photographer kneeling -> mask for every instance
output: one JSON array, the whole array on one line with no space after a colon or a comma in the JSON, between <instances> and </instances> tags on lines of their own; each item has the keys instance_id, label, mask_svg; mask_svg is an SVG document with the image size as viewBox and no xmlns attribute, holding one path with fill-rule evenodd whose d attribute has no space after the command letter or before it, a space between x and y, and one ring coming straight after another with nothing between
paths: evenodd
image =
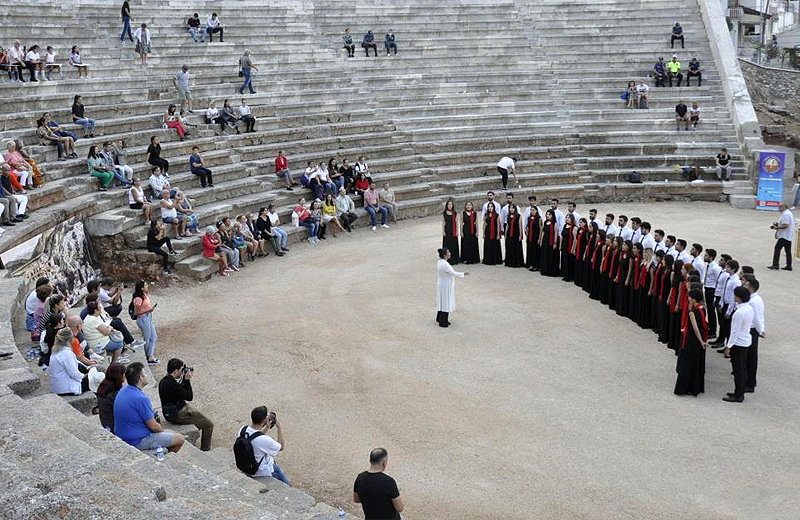
<instances>
[{"instance_id":1,"label":"photographer kneeling","mask_svg":"<svg viewBox=\"0 0 800 520\"><path fill-rule=\"evenodd\" d=\"M167 374L159 383L159 395L164 416L169 422L176 424L193 424L201 430L201 451L207 451L211 450L211 440L214 426L212 422L202 414L189 406L186 401L193 401L193 392L191 382L193 375L193 368L186 366L183 361L177 358L171 358L167 364Z\"/></svg>"}]
</instances>

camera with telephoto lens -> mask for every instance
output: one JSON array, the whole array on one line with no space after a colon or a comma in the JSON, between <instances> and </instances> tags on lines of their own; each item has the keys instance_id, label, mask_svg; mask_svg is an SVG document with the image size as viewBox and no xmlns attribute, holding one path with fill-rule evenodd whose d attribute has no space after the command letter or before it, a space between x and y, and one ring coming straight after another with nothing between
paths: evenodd
<instances>
[{"instance_id":1,"label":"camera with telephoto lens","mask_svg":"<svg viewBox=\"0 0 800 520\"><path fill-rule=\"evenodd\" d=\"M184 365L181 370L182 370L182 374L184 374L184 375L189 372L193 372L194 371L193 367L192 367L185 365Z\"/></svg>"}]
</instances>

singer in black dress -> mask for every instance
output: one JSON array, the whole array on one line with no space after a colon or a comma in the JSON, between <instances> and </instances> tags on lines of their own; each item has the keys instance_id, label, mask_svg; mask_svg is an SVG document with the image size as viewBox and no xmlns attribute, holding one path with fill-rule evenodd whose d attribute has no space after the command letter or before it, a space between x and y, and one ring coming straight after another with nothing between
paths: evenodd
<instances>
[{"instance_id":1,"label":"singer in black dress","mask_svg":"<svg viewBox=\"0 0 800 520\"><path fill-rule=\"evenodd\" d=\"M575 261L574 263L573 249L575 238L575 225L573 213L568 213L565 217L565 223L561 232L560 249L561 271L563 275L562 279L568 282L573 281Z\"/></svg>"},{"instance_id":2,"label":"singer in black dress","mask_svg":"<svg viewBox=\"0 0 800 520\"><path fill-rule=\"evenodd\" d=\"M584 256L588 237L587 220L584 218L579 219L575 241L574 254L574 284L579 287L583 287L583 272Z\"/></svg>"},{"instance_id":3,"label":"singer in black dress","mask_svg":"<svg viewBox=\"0 0 800 520\"><path fill-rule=\"evenodd\" d=\"M585 292L590 293L591 289L591 279L594 254L599 235L599 228L597 222L591 222L588 226L588 237L585 248L583 264L582 287Z\"/></svg>"},{"instance_id":4,"label":"singer in black dress","mask_svg":"<svg viewBox=\"0 0 800 520\"><path fill-rule=\"evenodd\" d=\"M480 262L478 238L478 214L474 211L472 202L467 202L461 217L462 221L461 242L461 261L466 264L474 264Z\"/></svg>"},{"instance_id":5,"label":"singer in black dress","mask_svg":"<svg viewBox=\"0 0 800 520\"><path fill-rule=\"evenodd\" d=\"M540 267L540 259L541 253L540 238L542 233L543 221L539 213L539 209L534 203L527 209L528 217L525 223L526 247L526 262L525 266L532 271L537 271Z\"/></svg>"},{"instance_id":6,"label":"singer in black dress","mask_svg":"<svg viewBox=\"0 0 800 520\"><path fill-rule=\"evenodd\" d=\"M484 247L482 263L486 265L495 265L502 264L502 252L500 240L501 230L501 221L500 216L496 211L494 204L488 204L484 217L483 230Z\"/></svg>"},{"instance_id":7,"label":"singer in black dress","mask_svg":"<svg viewBox=\"0 0 800 520\"><path fill-rule=\"evenodd\" d=\"M704 391L705 355L708 344L708 328L702 290L694 289L689 292L689 306L688 323L682 336L683 338L678 355L676 370L677 370L677 378L674 391L675 395L691 395L696 396Z\"/></svg>"},{"instance_id":8,"label":"singer in black dress","mask_svg":"<svg viewBox=\"0 0 800 520\"><path fill-rule=\"evenodd\" d=\"M447 250L451 253L448 261L451 265L455 265L459 263L460 256L459 251L459 242L458 215L454 207L454 201L448 198L443 213L443 235L442 248Z\"/></svg>"},{"instance_id":9,"label":"singer in black dress","mask_svg":"<svg viewBox=\"0 0 800 520\"><path fill-rule=\"evenodd\" d=\"M630 303L629 299L630 295L629 286L630 288L631 265L632 261L631 252L632 243L629 239L622 242L622 248L619 256L617 273L614 282L616 292L614 302L614 307L618 315L623 316L627 316L628 310Z\"/></svg>"},{"instance_id":10,"label":"singer in black dress","mask_svg":"<svg viewBox=\"0 0 800 520\"><path fill-rule=\"evenodd\" d=\"M559 251L558 249L560 237L558 231L558 225L556 221L555 214L552 209L548 209L546 213L545 220L543 224L542 235L540 238L541 254L540 259L540 273L545 276L558 276L560 272L559 265Z\"/></svg>"},{"instance_id":11,"label":"singer in black dress","mask_svg":"<svg viewBox=\"0 0 800 520\"><path fill-rule=\"evenodd\" d=\"M639 286L640 276L640 272L642 268L642 247L640 243L636 243L631 245L631 269L629 289L629 303L627 315L632 321L637 322L642 303L640 285Z\"/></svg>"},{"instance_id":12,"label":"singer in black dress","mask_svg":"<svg viewBox=\"0 0 800 520\"><path fill-rule=\"evenodd\" d=\"M593 254L592 252L591 269L589 275L590 298L596 300L600 300L600 288L602 276L602 268L606 251L609 247L610 239L608 239L604 230L599 230L596 239Z\"/></svg>"},{"instance_id":13,"label":"singer in black dress","mask_svg":"<svg viewBox=\"0 0 800 520\"><path fill-rule=\"evenodd\" d=\"M506 249L505 258L505 266L515 268L524 267L524 261L522 243L522 220L516 205L510 204L508 208L508 215L506 220L505 233L505 245Z\"/></svg>"}]
</instances>

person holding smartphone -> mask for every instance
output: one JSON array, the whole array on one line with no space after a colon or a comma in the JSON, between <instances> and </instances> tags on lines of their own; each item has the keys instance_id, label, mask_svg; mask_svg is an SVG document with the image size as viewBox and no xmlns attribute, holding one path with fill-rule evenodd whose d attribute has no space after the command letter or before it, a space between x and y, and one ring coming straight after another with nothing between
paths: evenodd
<instances>
[{"instance_id":1,"label":"person holding smartphone","mask_svg":"<svg viewBox=\"0 0 800 520\"><path fill-rule=\"evenodd\" d=\"M152 314L158 303L151 303L148 294L148 286L144 280L138 280L135 285L132 301L137 324L141 331L145 342L145 354L149 365L160 365L160 360L154 356L155 345L157 340L157 332L152 320Z\"/></svg>"},{"instance_id":2,"label":"person holding smartphone","mask_svg":"<svg viewBox=\"0 0 800 520\"><path fill-rule=\"evenodd\" d=\"M289 479L274 459L277 454L285 449L285 441L281 426L275 411L270 412L266 406L258 406L251 411L251 425L243 427L240 431L240 435L243 433L249 437L252 445L255 460L259 462L258 470L251 476L255 479L275 478L291 486ZM274 427L276 432L276 439L271 438L267 433Z\"/></svg>"}]
</instances>

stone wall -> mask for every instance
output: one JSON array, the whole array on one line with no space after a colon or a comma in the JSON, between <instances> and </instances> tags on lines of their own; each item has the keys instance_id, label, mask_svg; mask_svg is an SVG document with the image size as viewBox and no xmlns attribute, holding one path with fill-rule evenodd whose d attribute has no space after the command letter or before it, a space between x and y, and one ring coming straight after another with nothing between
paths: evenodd
<instances>
[{"instance_id":1,"label":"stone wall","mask_svg":"<svg viewBox=\"0 0 800 520\"><path fill-rule=\"evenodd\" d=\"M747 82L747 85L754 103L768 103L772 105L793 105L797 106L800 101L800 71L794 71L762 67L740 59L741 68Z\"/></svg>"}]
</instances>

